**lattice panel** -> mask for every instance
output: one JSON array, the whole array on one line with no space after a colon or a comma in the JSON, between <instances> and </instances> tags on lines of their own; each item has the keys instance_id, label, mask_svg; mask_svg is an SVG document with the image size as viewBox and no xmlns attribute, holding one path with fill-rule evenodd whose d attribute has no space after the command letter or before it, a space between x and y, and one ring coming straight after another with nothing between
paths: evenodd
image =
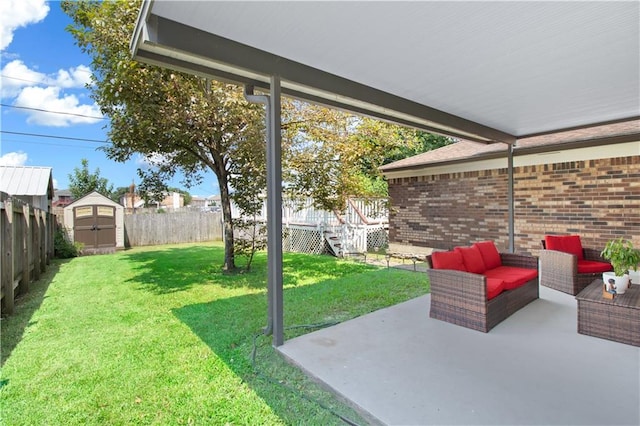
<instances>
[{"instance_id":1,"label":"lattice panel","mask_svg":"<svg viewBox=\"0 0 640 426\"><path fill-rule=\"evenodd\" d=\"M320 254L325 253L325 244L323 236L320 230L317 229L301 228L289 226L287 227L283 227L283 250L287 251L314 254Z\"/></svg>"},{"instance_id":2,"label":"lattice panel","mask_svg":"<svg viewBox=\"0 0 640 426\"><path fill-rule=\"evenodd\" d=\"M374 252L376 247L383 248L387 248L389 243L388 234L388 230L383 227L375 228L371 227L367 229L367 251Z\"/></svg>"}]
</instances>

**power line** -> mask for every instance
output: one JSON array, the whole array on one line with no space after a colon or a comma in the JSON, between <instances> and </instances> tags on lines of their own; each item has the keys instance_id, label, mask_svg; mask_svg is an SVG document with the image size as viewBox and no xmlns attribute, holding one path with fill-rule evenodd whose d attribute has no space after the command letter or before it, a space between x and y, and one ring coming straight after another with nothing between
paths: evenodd
<instances>
[{"instance_id":1,"label":"power line","mask_svg":"<svg viewBox=\"0 0 640 426\"><path fill-rule=\"evenodd\" d=\"M3 139L2 141L3 143L7 142L12 143L19 143L32 144L49 146L68 147L76 148L91 149L96 149L94 146L80 145L62 144L42 142L30 141L23 141L12 139Z\"/></svg>"},{"instance_id":2,"label":"power line","mask_svg":"<svg viewBox=\"0 0 640 426\"><path fill-rule=\"evenodd\" d=\"M109 141L107 140L102 140L82 138L68 137L52 135L39 134L19 132L15 132L3 130L0 130L0 133L17 135L38 137L58 139L83 141L98 143L103 143L101 144L107 143L108 145Z\"/></svg>"},{"instance_id":3,"label":"power line","mask_svg":"<svg viewBox=\"0 0 640 426\"><path fill-rule=\"evenodd\" d=\"M27 79L10 76L4 74L0 74L1 77L15 80L22 81L30 83L39 84L45 84L44 82L40 81L31 80Z\"/></svg>"},{"instance_id":4,"label":"power line","mask_svg":"<svg viewBox=\"0 0 640 426\"><path fill-rule=\"evenodd\" d=\"M32 83L39 85L54 85L51 82L32 80L19 77L16 77L4 74L0 74L0 77L5 78ZM81 69L75 68L75 72L79 72L91 75L94 74L90 71L88 71Z\"/></svg>"},{"instance_id":5,"label":"power line","mask_svg":"<svg viewBox=\"0 0 640 426\"><path fill-rule=\"evenodd\" d=\"M107 118L105 117L90 116L88 115L75 113L55 111L31 107L20 106L4 104L0 104L0 106L4 107L20 109L32 110L41 112L58 114L76 116L85 118L98 119L103 120Z\"/></svg>"}]
</instances>

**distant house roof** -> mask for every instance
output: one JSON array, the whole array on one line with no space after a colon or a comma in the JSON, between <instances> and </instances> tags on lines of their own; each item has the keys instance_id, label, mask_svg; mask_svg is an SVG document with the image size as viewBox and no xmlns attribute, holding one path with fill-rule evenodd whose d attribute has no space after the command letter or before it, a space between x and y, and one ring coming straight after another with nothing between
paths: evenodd
<instances>
[{"instance_id":1,"label":"distant house roof","mask_svg":"<svg viewBox=\"0 0 640 426\"><path fill-rule=\"evenodd\" d=\"M514 147L514 155L525 154L535 152L543 152L614 143L640 141L640 120L630 120L606 125L541 135L518 139ZM449 145L385 165L379 168L384 172L417 168L443 163L468 161L486 158L505 157L508 148L507 144L484 144L463 140Z\"/></svg>"},{"instance_id":2,"label":"distant house roof","mask_svg":"<svg viewBox=\"0 0 640 426\"><path fill-rule=\"evenodd\" d=\"M12 166L0 166L0 190L10 195L15 195L40 196L47 195L49 199L53 197L53 188L52 167Z\"/></svg>"},{"instance_id":3,"label":"distant house roof","mask_svg":"<svg viewBox=\"0 0 640 426\"><path fill-rule=\"evenodd\" d=\"M60 197L64 196L69 197L73 196L72 195L71 191L67 189L63 190L55 190L55 196Z\"/></svg>"}]
</instances>

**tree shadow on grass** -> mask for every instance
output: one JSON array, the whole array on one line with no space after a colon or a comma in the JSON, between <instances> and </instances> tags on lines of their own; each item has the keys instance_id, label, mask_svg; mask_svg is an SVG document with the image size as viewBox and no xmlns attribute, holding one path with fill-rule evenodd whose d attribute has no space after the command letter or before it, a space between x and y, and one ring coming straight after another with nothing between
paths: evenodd
<instances>
[{"instance_id":1,"label":"tree shadow on grass","mask_svg":"<svg viewBox=\"0 0 640 426\"><path fill-rule=\"evenodd\" d=\"M266 252L256 253L250 271L243 271L244 259L240 256L236 262L239 268L235 273L223 272L224 248L214 246L194 246L192 247L179 247L157 250L126 253L125 258L132 263L135 275L127 280L155 294L165 294L188 290L194 286L212 284L227 288L267 289L267 259ZM350 262L339 262L333 257L291 253L285 253L283 261L284 286L297 286L310 280L329 279L372 269L369 265Z\"/></svg>"},{"instance_id":2,"label":"tree shadow on grass","mask_svg":"<svg viewBox=\"0 0 640 426\"><path fill-rule=\"evenodd\" d=\"M19 296L15 299L14 313L7 317L3 317L1 323L0 366L3 366L15 348L22 339L26 330L29 326L33 325L32 318L34 314L40 307L46 296L45 295L49 286L54 279L62 264L68 263L70 259L61 260L56 259L49 264L46 270L37 281L31 282L29 286L29 292Z\"/></svg>"},{"instance_id":3,"label":"tree shadow on grass","mask_svg":"<svg viewBox=\"0 0 640 426\"><path fill-rule=\"evenodd\" d=\"M230 369L256 392L286 424L299 424L302 418L313 424L345 424L337 416L314 402L310 402L307 397L320 401L325 406L347 418L356 420L357 425L367 423L359 414L297 368L286 362L271 346L271 338L261 335L267 316L267 301L264 292L216 300L211 302L188 305L173 310L174 315L191 329ZM388 297L395 290L393 276L400 271L374 269L336 279L330 279L311 285L292 286L284 289L285 340L311 331L319 324L335 324L403 301L415 296L400 292L397 297ZM258 352L256 366L252 362L255 348Z\"/></svg>"}]
</instances>

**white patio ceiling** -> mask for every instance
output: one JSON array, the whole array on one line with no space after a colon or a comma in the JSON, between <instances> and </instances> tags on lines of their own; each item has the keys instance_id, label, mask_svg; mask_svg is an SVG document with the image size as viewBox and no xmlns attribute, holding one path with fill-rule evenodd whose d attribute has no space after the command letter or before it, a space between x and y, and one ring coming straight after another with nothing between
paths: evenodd
<instances>
[{"instance_id":1,"label":"white patio ceiling","mask_svg":"<svg viewBox=\"0 0 640 426\"><path fill-rule=\"evenodd\" d=\"M283 93L349 110L471 140L512 142L523 136L640 117L640 2L332 2L157 1L144 3L131 46L136 59L225 80L268 88L270 75L280 75Z\"/></svg>"}]
</instances>

